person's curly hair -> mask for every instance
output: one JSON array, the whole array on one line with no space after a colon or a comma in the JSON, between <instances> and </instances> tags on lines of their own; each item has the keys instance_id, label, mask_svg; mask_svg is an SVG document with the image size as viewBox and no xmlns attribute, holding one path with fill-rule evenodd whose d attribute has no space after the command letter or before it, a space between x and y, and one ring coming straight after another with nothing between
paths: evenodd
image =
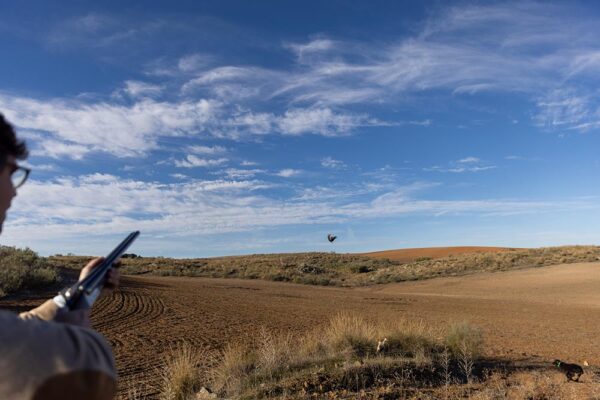
<instances>
[{"instance_id":1,"label":"person's curly hair","mask_svg":"<svg viewBox=\"0 0 600 400\"><path fill-rule=\"evenodd\" d=\"M17 139L15 132L11 124L6 120L2 114L0 114L0 165L4 165L8 156L12 156L18 159L25 159L28 155L28 151L26 145L23 141Z\"/></svg>"}]
</instances>

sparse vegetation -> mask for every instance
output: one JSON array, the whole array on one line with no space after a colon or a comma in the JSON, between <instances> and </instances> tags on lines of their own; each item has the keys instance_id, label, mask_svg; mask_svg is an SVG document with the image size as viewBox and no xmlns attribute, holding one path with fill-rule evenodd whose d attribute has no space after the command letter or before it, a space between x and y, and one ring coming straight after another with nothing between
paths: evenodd
<instances>
[{"instance_id":1,"label":"sparse vegetation","mask_svg":"<svg viewBox=\"0 0 600 400\"><path fill-rule=\"evenodd\" d=\"M338 314L323 328L301 336L276 335L263 329L254 343L239 343L227 346L209 372L203 385L209 387L221 398L250 399L271 398L340 398L397 398L420 390L429 391L442 384L444 378L439 365L440 354L444 353L443 335L421 323L414 323L394 318L376 321L352 314ZM377 341L383 337L389 338L389 344L383 352L376 354ZM452 370L457 368L457 361L453 359L448 362Z\"/></svg>"},{"instance_id":2,"label":"sparse vegetation","mask_svg":"<svg viewBox=\"0 0 600 400\"><path fill-rule=\"evenodd\" d=\"M131 275L188 276L224 278L258 279L316 285L351 286L359 286L395 282L419 280L447 276L457 276L481 272L503 271L533 267L539 267L564 263L591 262L600 260L600 246L568 246L533 249L514 249L493 253L469 253L434 259L427 257L420 257L411 262L403 263L396 261L351 254L321 253L271 254L194 259L181 259L137 257L123 259L122 273ZM78 269L88 261L89 257L52 256L47 260L55 266L71 266Z\"/></svg>"},{"instance_id":3,"label":"sparse vegetation","mask_svg":"<svg viewBox=\"0 0 600 400\"><path fill-rule=\"evenodd\" d=\"M192 357L189 349L172 354L175 360L167 363L165 380L169 389L161 391L162 399L193 399L197 398L244 399L474 399L484 400L505 399L580 399L581 393L565 382L564 376L552 370L507 370L500 368L490 371L483 369L484 364L489 366L491 360L482 358L484 351L481 331L467 322L451 326L444 332L434 330L423 324L390 318L374 320L357 315L343 313L336 316L324 327L304 335L277 334L262 328L253 342L228 344L221 352L198 358ZM375 351L377 341L382 337L389 338L390 346L378 355ZM468 352L470 368L466 374L464 363ZM197 361L203 364L198 371ZM172 393L186 393L184 397Z\"/></svg>"},{"instance_id":4,"label":"sparse vegetation","mask_svg":"<svg viewBox=\"0 0 600 400\"><path fill-rule=\"evenodd\" d=\"M59 277L58 271L49 264L46 258L40 257L35 252L30 249L19 249L12 247L2 246L0 249L0 298L4 296L22 289L35 289L47 286L59 282Z\"/></svg>"}]
</instances>

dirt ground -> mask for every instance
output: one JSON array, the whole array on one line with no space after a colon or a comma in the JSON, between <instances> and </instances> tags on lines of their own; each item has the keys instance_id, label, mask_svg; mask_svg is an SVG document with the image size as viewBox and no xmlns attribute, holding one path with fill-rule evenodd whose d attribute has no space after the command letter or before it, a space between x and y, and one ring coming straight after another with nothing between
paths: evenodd
<instances>
[{"instance_id":1,"label":"dirt ground","mask_svg":"<svg viewBox=\"0 0 600 400\"><path fill-rule=\"evenodd\" d=\"M524 364L545 365L556 358L580 363L586 360L593 366L600 366L600 263L586 263L422 281L352 289L320 287L261 281L195 278L145 277L125 277L119 292L99 300L93 311L93 325L107 337L114 349L119 369L121 398L134 390L140 395L154 395L161 357L171 348L184 340L209 349L220 349L229 342L251 338L262 326L271 330L301 332L322 324L338 311L353 311L372 315L393 313L400 318L419 319L435 326L443 327L450 323L468 321L480 327L484 333L487 356L510 359ZM0 308L20 310L34 306L42 301L44 294L23 299L0 301Z\"/></svg>"}]
</instances>

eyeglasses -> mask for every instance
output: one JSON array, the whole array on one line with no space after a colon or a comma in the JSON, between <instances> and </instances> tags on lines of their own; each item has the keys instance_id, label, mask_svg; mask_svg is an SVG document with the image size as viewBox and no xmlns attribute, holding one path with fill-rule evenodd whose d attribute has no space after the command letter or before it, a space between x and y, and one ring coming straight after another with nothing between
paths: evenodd
<instances>
[{"instance_id":1,"label":"eyeglasses","mask_svg":"<svg viewBox=\"0 0 600 400\"><path fill-rule=\"evenodd\" d=\"M16 163L8 163L9 166L12 167L11 178L13 186L16 189L22 186L26 181L32 169L17 165Z\"/></svg>"}]
</instances>

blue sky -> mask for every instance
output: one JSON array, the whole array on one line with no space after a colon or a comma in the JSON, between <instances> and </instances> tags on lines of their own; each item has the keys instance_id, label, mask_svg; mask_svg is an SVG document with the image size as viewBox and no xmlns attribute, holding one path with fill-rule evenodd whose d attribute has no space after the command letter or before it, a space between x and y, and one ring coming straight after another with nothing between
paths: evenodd
<instances>
[{"instance_id":1,"label":"blue sky","mask_svg":"<svg viewBox=\"0 0 600 400\"><path fill-rule=\"evenodd\" d=\"M254 253L313 251L359 252L408 247L471 245L527 247L600 243L600 86L599 6L592 2L482 2L302 1L68 2L5 2L0 20L0 109L30 145L32 176L13 202L2 236L2 244L30 247L42 253L104 254L127 232L138 228L143 234L131 250L147 256L197 257ZM330 231L340 238L332 245L325 240Z\"/></svg>"}]
</instances>

